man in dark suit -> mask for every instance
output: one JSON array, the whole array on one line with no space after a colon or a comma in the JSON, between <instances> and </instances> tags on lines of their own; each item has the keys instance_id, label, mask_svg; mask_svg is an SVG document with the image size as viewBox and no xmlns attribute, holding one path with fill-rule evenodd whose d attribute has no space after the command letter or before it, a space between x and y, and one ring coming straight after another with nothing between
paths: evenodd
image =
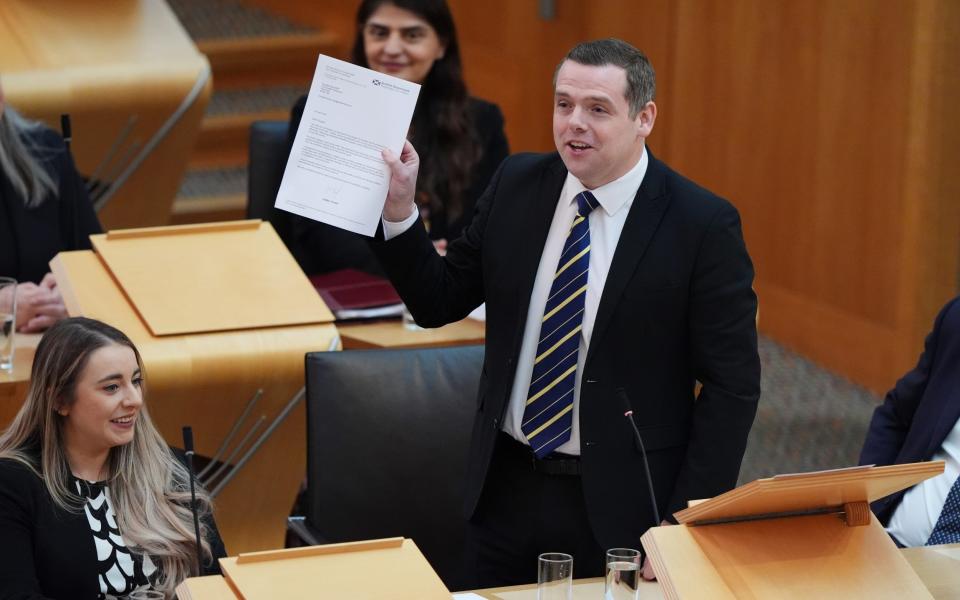
<instances>
[{"instance_id":1,"label":"man in dark suit","mask_svg":"<svg viewBox=\"0 0 960 600\"><path fill-rule=\"evenodd\" d=\"M558 153L513 155L500 166L463 236L451 243L444 258L436 253L416 215L413 199L418 159L409 143L399 158L384 152L392 177L383 216L383 238L373 244L378 257L419 324L433 328L462 318L486 301L486 351L468 466L465 507L470 524L479 587L527 582L536 578L536 558L539 552L558 551L574 554L576 577L602 575L604 548L640 546L639 536L655 522L641 457L617 390L624 389L647 450L658 509L664 519L693 499L713 496L734 487L760 394L752 266L743 241L738 213L731 204L672 171L644 149L656 118L653 70L643 53L618 39L581 44L570 52L555 73L554 134ZM704 384L698 398L694 394L695 380Z\"/></svg>"},{"instance_id":2,"label":"man in dark suit","mask_svg":"<svg viewBox=\"0 0 960 600\"><path fill-rule=\"evenodd\" d=\"M860 458L860 464L889 465L931 460L944 460L946 464L943 474L875 502L871 508L898 545L909 547L960 541L960 394L960 296L947 303L936 319L916 367L901 378L887 394L884 401L874 412Z\"/></svg>"}]
</instances>

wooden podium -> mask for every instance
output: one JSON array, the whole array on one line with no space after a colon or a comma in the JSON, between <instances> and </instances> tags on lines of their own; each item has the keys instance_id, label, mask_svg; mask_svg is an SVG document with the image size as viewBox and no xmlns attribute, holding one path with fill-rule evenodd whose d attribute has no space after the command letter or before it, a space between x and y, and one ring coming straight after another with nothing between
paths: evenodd
<instances>
[{"instance_id":1,"label":"wooden podium","mask_svg":"<svg viewBox=\"0 0 960 600\"><path fill-rule=\"evenodd\" d=\"M385 539L253 553L219 560L225 576L190 578L177 587L177 595L182 600L234 600L238 598L253 600L328 598L347 598L358 600L449 600L451 595L412 540L400 538Z\"/></svg>"},{"instance_id":2,"label":"wooden podium","mask_svg":"<svg viewBox=\"0 0 960 600\"><path fill-rule=\"evenodd\" d=\"M861 467L760 479L709 500L698 502L674 515L681 525L651 528L641 538L654 568L666 599L803 598L932 598L923 583L871 512L868 503L944 472L943 461L879 467Z\"/></svg>"},{"instance_id":3,"label":"wooden podium","mask_svg":"<svg viewBox=\"0 0 960 600\"><path fill-rule=\"evenodd\" d=\"M179 447L183 425L193 425L198 455L213 456L259 388L264 393L251 412L254 417L262 415L266 418L252 438L259 437L278 416L277 427L214 501L217 521L229 552L237 553L283 546L286 519L305 472L305 411L303 403L288 404L304 383L304 353L337 348L338 341L332 317L270 225L256 220L200 226L165 227L117 232L92 237L95 251L63 252L51 262L70 315L93 317L120 328L137 344L145 362L148 410L168 443Z\"/></svg>"}]
</instances>

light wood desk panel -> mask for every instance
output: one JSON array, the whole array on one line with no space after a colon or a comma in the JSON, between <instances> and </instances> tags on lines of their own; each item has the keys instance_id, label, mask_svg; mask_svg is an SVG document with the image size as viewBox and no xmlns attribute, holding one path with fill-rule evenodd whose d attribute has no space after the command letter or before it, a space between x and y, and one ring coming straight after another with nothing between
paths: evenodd
<instances>
[{"instance_id":1,"label":"light wood desk panel","mask_svg":"<svg viewBox=\"0 0 960 600\"><path fill-rule=\"evenodd\" d=\"M339 324L338 329L344 349L397 348L416 348L482 344L485 340L485 323L469 318L434 329L411 330L406 328L400 320L396 320L367 323Z\"/></svg>"}]
</instances>

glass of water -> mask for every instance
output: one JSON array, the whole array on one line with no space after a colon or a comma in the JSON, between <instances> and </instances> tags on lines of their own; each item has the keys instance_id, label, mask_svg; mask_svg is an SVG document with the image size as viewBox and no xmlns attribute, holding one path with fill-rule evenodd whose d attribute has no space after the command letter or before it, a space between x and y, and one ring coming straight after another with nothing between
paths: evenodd
<instances>
[{"instance_id":1,"label":"glass of water","mask_svg":"<svg viewBox=\"0 0 960 600\"><path fill-rule=\"evenodd\" d=\"M538 557L538 581L537 596L538 600L572 600L572 574L573 558L570 554L558 553L544 553Z\"/></svg>"},{"instance_id":2,"label":"glass of water","mask_svg":"<svg viewBox=\"0 0 960 600\"><path fill-rule=\"evenodd\" d=\"M129 600L165 600L164 592L150 589L140 589L131 592L128 596Z\"/></svg>"},{"instance_id":3,"label":"glass of water","mask_svg":"<svg viewBox=\"0 0 960 600\"><path fill-rule=\"evenodd\" d=\"M0 371L11 371L13 366L14 350L14 338L16 327L15 317L16 313L16 296L17 280L7 277L0 277Z\"/></svg>"},{"instance_id":4,"label":"glass of water","mask_svg":"<svg viewBox=\"0 0 960 600\"><path fill-rule=\"evenodd\" d=\"M607 551L606 556L605 600L639 600L640 596L641 569L641 554L639 550L623 548L615 548Z\"/></svg>"}]
</instances>

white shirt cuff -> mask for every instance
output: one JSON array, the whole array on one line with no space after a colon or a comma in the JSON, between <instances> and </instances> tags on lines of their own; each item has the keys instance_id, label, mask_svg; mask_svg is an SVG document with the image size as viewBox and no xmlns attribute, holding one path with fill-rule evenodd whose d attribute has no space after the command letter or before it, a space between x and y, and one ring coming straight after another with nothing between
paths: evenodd
<instances>
[{"instance_id":1,"label":"white shirt cuff","mask_svg":"<svg viewBox=\"0 0 960 600\"><path fill-rule=\"evenodd\" d=\"M419 217L419 212L415 207L410 216L400 222L395 222L389 221L382 217L382 221L384 236L384 240L390 240L400 235L408 230L416 221Z\"/></svg>"}]
</instances>

